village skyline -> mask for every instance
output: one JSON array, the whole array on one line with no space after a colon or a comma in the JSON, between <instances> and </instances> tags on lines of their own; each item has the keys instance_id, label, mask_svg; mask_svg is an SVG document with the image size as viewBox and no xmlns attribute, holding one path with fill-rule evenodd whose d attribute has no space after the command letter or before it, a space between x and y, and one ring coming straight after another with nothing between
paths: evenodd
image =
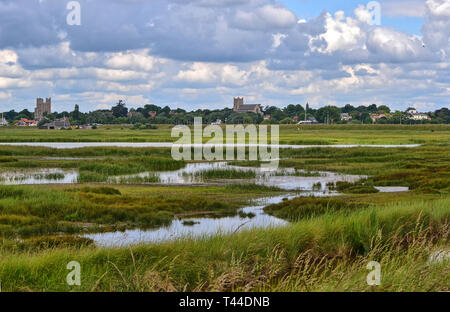
<instances>
[{"instance_id":1,"label":"village skyline","mask_svg":"<svg viewBox=\"0 0 450 312\"><path fill-rule=\"evenodd\" d=\"M86 112L81 111L79 105L75 103L74 110L58 112L52 105L52 98L37 98L34 112L27 109L17 111L13 110L2 113L0 125L33 126L41 126L61 128L67 127L69 120L76 124L106 123L157 124L191 124L194 117L204 117L208 123L218 124L227 123L235 123L312 124L323 123L327 124L336 123L364 124L377 123L399 124L406 123L450 123L450 111L446 108L442 108L435 111L422 112L412 106L403 111L393 110L388 106L372 104L368 106L363 105L355 106L350 104L340 107L328 105L317 108L312 107L307 103L303 105L299 104L288 104L283 107L269 106L262 104L250 104L244 101L245 97L234 97L232 105L223 109L209 110L194 110L190 111L179 108L166 106L162 107L154 104L146 104L140 107L128 107L126 101L120 100L110 109L102 109ZM60 123L56 127L55 123Z\"/></svg>"}]
</instances>

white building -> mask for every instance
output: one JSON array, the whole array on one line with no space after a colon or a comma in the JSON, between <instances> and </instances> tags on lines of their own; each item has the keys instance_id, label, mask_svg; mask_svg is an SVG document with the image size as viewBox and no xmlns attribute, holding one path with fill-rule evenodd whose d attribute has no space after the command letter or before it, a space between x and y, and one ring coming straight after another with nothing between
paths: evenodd
<instances>
[{"instance_id":1,"label":"white building","mask_svg":"<svg viewBox=\"0 0 450 312\"><path fill-rule=\"evenodd\" d=\"M346 113L342 113L341 116L341 121L352 121L352 116L350 114Z\"/></svg>"},{"instance_id":2,"label":"white building","mask_svg":"<svg viewBox=\"0 0 450 312\"><path fill-rule=\"evenodd\" d=\"M217 118L216 122L212 122L211 125L221 125L222 124L222 120L218 119Z\"/></svg>"},{"instance_id":3,"label":"white building","mask_svg":"<svg viewBox=\"0 0 450 312\"><path fill-rule=\"evenodd\" d=\"M0 126L8 126L8 122L6 120L3 116L3 113L0 120Z\"/></svg>"},{"instance_id":4,"label":"white building","mask_svg":"<svg viewBox=\"0 0 450 312\"><path fill-rule=\"evenodd\" d=\"M428 114L419 112L415 109L410 109L406 111L406 113L409 119L418 121L423 120L431 120L431 118Z\"/></svg>"}]
</instances>

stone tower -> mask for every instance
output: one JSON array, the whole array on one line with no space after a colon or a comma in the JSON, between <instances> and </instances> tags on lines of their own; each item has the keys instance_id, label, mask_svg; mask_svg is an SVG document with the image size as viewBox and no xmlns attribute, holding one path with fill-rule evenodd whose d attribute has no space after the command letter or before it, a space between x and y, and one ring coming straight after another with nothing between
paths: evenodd
<instances>
[{"instance_id":1,"label":"stone tower","mask_svg":"<svg viewBox=\"0 0 450 312\"><path fill-rule=\"evenodd\" d=\"M244 105L244 98L242 97L236 97L238 98L234 98L234 104L233 109L234 111L238 111L240 107Z\"/></svg>"},{"instance_id":2,"label":"stone tower","mask_svg":"<svg viewBox=\"0 0 450 312\"><path fill-rule=\"evenodd\" d=\"M38 122L43 119L46 114L51 114L51 98L46 98L45 103L44 100L41 98L37 98L36 102L36 106L34 114L34 120Z\"/></svg>"}]
</instances>

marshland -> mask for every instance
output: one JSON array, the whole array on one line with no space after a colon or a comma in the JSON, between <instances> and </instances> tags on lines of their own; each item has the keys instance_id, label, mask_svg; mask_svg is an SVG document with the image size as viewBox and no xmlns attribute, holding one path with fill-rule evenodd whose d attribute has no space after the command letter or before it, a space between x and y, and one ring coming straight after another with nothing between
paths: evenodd
<instances>
[{"instance_id":1,"label":"marshland","mask_svg":"<svg viewBox=\"0 0 450 312\"><path fill-rule=\"evenodd\" d=\"M173 160L169 148L157 147L138 148L109 146L62 149L37 146L0 146L0 279L3 291L355 291L448 291L450 282L449 262L450 168L450 126L446 125L354 125L330 126L280 126L280 144L318 145L317 147L280 149L280 169L268 174L260 170L261 161L240 161L211 163ZM104 126L90 130L53 131L24 129L0 129L0 143L49 142L173 142L168 125L156 129L138 130L116 126ZM366 284L367 264L377 260L382 266L383 278L380 286L372 287ZM66 264L78 260L82 269L82 286L68 286ZM337 144L372 145L420 145L415 147L366 147L338 148L324 146ZM386 187L402 187L389 192Z\"/></svg>"}]
</instances>

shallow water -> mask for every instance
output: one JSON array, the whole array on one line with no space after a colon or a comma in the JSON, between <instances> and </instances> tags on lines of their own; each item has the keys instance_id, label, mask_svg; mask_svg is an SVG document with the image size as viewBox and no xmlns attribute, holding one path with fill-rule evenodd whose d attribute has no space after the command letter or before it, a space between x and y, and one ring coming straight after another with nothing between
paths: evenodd
<instances>
[{"instance_id":1,"label":"shallow water","mask_svg":"<svg viewBox=\"0 0 450 312\"><path fill-rule=\"evenodd\" d=\"M192 238L208 236L219 234L230 234L242 229L277 227L287 225L286 221L271 216L264 213L263 208L268 205L282 202L286 198L294 198L299 195L284 195L261 199L255 204L241 209L242 212L255 214L253 218L246 217L242 218L238 215L233 217L217 218L193 218L173 221L170 226L149 230L134 229L121 232L113 232L85 235L84 237L92 239L97 246L119 247L136 244L161 242L186 238ZM295 169L280 169L275 171L259 168L230 166L223 162L217 163L197 163L187 164L185 168L175 171L154 173L161 179L161 184L175 185L205 183L200 178L189 175L201 171L213 169L235 169L256 171L257 179L235 180L219 180L223 182L236 182L255 183L277 187L287 190L304 191L302 195L327 196L336 194L328 191L326 184L330 182L344 181L355 182L362 176L350 175L341 175L329 172L320 172L321 176L308 177L290 176L292 175L278 176L274 174L287 173L294 173ZM183 221L193 221L194 225L184 225ZM141 173L142 177L153 173ZM316 187L319 182L321 187Z\"/></svg>"},{"instance_id":2,"label":"shallow water","mask_svg":"<svg viewBox=\"0 0 450 312\"><path fill-rule=\"evenodd\" d=\"M409 187L394 187L390 186L392 187L374 187L377 189L381 192L384 193L404 192L408 192L409 191Z\"/></svg>"},{"instance_id":3,"label":"shallow water","mask_svg":"<svg viewBox=\"0 0 450 312\"><path fill-rule=\"evenodd\" d=\"M238 216L215 219L211 218L195 218L179 220L174 220L170 226L149 230L129 230L122 232L114 232L84 235L83 237L89 238L93 240L97 246L110 247L121 247L138 244L164 242L182 239L206 237L218 234L231 234L243 230L258 228L273 228L287 225L289 222L271 216L264 213L263 208L268 205L278 203L282 201L286 198L291 199L297 197L293 195L289 196L283 195L258 200L255 205L252 205L240 210L245 213L252 213L256 216L252 218L242 218ZM191 226L187 226L182 223L185 221L193 221L195 224ZM319 196L323 196L322 192L314 193L312 192L308 194Z\"/></svg>"},{"instance_id":4,"label":"shallow water","mask_svg":"<svg viewBox=\"0 0 450 312\"><path fill-rule=\"evenodd\" d=\"M50 169L36 169L30 170L12 171L8 172L0 173L0 184L9 185L18 185L41 184L68 184L77 183L78 177L78 172L75 170L64 170L56 168ZM53 179L44 178L49 174L63 174L64 178Z\"/></svg>"},{"instance_id":5,"label":"shallow water","mask_svg":"<svg viewBox=\"0 0 450 312\"><path fill-rule=\"evenodd\" d=\"M42 147L46 147L58 149L72 149L88 147L129 147L138 148L153 147L170 148L174 146L182 146L168 142L145 142L141 143L125 142L85 142L87 143L80 142L70 143L48 142L19 142L15 143L0 143L0 146L21 146ZM400 147L410 148L419 147L421 144L399 145L276 145L254 144L248 144L244 145L236 144L237 145L222 144L223 147L238 147L245 146L249 147L253 146L266 147L291 148L293 149L310 148L344 148L367 147L395 148ZM219 145L203 144L202 147L221 146ZM201 145L192 144L183 146L187 147L195 147Z\"/></svg>"},{"instance_id":6,"label":"shallow water","mask_svg":"<svg viewBox=\"0 0 450 312\"><path fill-rule=\"evenodd\" d=\"M128 177L131 178L137 176L144 177L155 174L160 180L159 184L174 185L207 184L212 182L229 183L252 183L269 186L275 186L285 190L304 190L309 191L313 190L320 191L327 191L326 184L339 181L354 182L365 177L357 175L344 175L331 172L319 172L320 176L305 177L288 175L296 172L296 170L291 168L286 168L275 170L266 169L258 167L242 167L229 165L225 162L217 162L215 163L189 163L184 168L174 171L152 172L146 172L135 175L120 176L111 178L111 180L120 180L120 178ZM256 173L256 179L230 179L226 180L225 179L204 181L200 176L194 176L195 173L216 169L233 169L245 171L252 171ZM277 174L287 174L282 177ZM297 172L306 172L302 170L297 170Z\"/></svg>"}]
</instances>

